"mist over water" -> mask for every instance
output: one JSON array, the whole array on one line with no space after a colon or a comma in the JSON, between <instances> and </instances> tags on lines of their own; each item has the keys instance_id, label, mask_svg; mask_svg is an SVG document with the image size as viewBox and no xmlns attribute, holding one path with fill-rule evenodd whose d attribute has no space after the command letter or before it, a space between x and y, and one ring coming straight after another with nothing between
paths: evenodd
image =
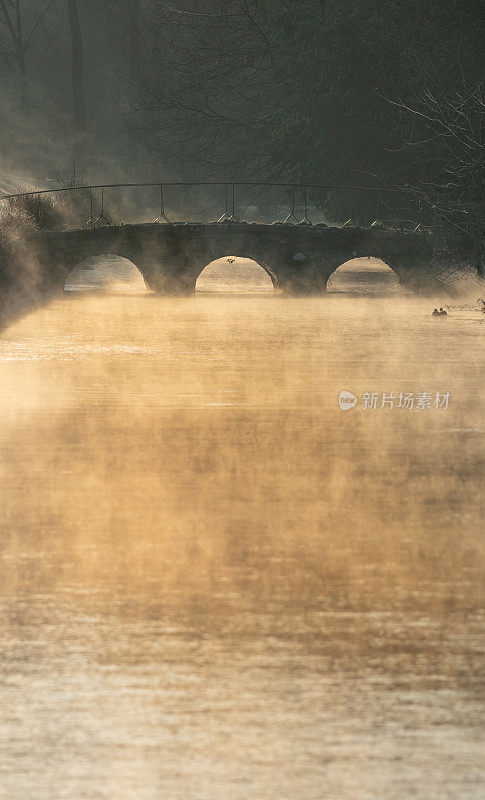
<instances>
[{"instance_id":1,"label":"mist over water","mask_svg":"<svg viewBox=\"0 0 485 800\"><path fill-rule=\"evenodd\" d=\"M199 278L195 297L171 299L148 294L126 263L123 281L109 259L100 274L87 264L66 286L108 289L115 270L114 294L75 291L7 328L0 340L0 465L2 552L0 563L0 800L84 800L220 800L323 800L477 800L485 784L480 731L483 645L483 496L479 462L485 428L479 398L483 381L483 315L465 309L438 320L429 312L446 301L405 297L387 272L389 297L356 296L339 292L318 298L288 299L273 292L267 275L244 259L231 266L226 258ZM450 393L449 409L361 408L363 393ZM337 401L341 389L358 396L356 408L341 412ZM376 290L360 272L350 290Z\"/></svg>"}]
</instances>

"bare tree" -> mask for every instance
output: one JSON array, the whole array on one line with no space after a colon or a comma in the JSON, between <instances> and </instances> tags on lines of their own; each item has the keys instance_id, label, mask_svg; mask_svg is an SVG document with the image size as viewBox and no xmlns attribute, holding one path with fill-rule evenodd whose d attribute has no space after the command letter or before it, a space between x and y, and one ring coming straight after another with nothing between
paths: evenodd
<instances>
[{"instance_id":1,"label":"bare tree","mask_svg":"<svg viewBox=\"0 0 485 800\"><path fill-rule=\"evenodd\" d=\"M13 52L19 75L21 104L24 110L27 111L29 106L26 65L26 51L27 47L23 32L23 26L21 6L20 0L0 0L0 9L3 23L7 28L13 48Z\"/></svg>"},{"instance_id":2,"label":"bare tree","mask_svg":"<svg viewBox=\"0 0 485 800\"><path fill-rule=\"evenodd\" d=\"M36 32L42 25L48 13L55 4L55 0L46 0L34 7L30 4L21 0L0 0L0 27L6 30L10 42L9 55L15 62L20 88L20 105L25 112L30 111L30 104L27 56Z\"/></svg>"},{"instance_id":3,"label":"bare tree","mask_svg":"<svg viewBox=\"0 0 485 800\"><path fill-rule=\"evenodd\" d=\"M142 60L141 56L142 44L142 38L140 21L141 5L141 0L128 0L128 35L129 57L129 80L131 93L133 91L133 87L137 87L141 79L142 71ZM129 168L133 169L138 157L138 143L136 135L133 130L128 130L128 156Z\"/></svg>"},{"instance_id":4,"label":"bare tree","mask_svg":"<svg viewBox=\"0 0 485 800\"><path fill-rule=\"evenodd\" d=\"M79 17L79 12L77 0L67 0L69 21L72 49L72 83L74 110L74 121L76 129L80 132L86 131L86 109L84 85L84 60L82 35Z\"/></svg>"},{"instance_id":5,"label":"bare tree","mask_svg":"<svg viewBox=\"0 0 485 800\"><path fill-rule=\"evenodd\" d=\"M441 222L454 238L472 255L479 274L484 277L485 246L483 222L485 207L483 188L485 169L485 102L483 82L477 80L472 86L464 82L461 88L438 94L428 89L423 89L412 104L401 101L390 101L406 115L416 119L416 125L408 127L411 134L404 144L410 151L414 151L417 161L428 162L431 154L436 165L433 181L429 177L407 187L416 197L419 203L431 210L436 221ZM427 169L424 173L429 175L431 171Z\"/></svg>"},{"instance_id":6,"label":"bare tree","mask_svg":"<svg viewBox=\"0 0 485 800\"><path fill-rule=\"evenodd\" d=\"M162 154L183 170L192 156L191 169L212 170L232 176L257 170L265 156L260 150L261 138L256 144L253 132L258 122L270 78L268 67L273 56L267 30L271 20L267 11L254 0L215 0L209 4L193 0L179 0L177 4L153 4L143 15L148 37L153 43L143 79L140 83L136 113L146 148L157 160Z\"/></svg>"}]
</instances>

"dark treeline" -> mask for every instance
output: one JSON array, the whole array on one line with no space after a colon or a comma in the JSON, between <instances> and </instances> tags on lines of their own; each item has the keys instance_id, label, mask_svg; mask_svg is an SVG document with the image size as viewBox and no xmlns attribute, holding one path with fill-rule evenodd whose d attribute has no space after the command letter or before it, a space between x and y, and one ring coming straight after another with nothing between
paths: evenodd
<instances>
[{"instance_id":1,"label":"dark treeline","mask_svg":"<svg viewBox=\"0 0 485 800\"><path fill-rule=\"evenodd\" d=\"M310 181L400 189L396 195L382 193L370 209L367 195L332 192L314 197L331 219L350 216L358 222L403 217L444 226L449 238L483 267L483 48L479 39L483 26L483 0L356 0L169 0L0 0L4 102L10 112L4 116L3 138L9 139L9 125L19 125L38 146L40 163L46 154L40 138L60 143L53 160L64 175L74 154L79 170L93 178L126 175L128 168L141 179L158 176L186 179Z\"/></svg>"},{"instance_id":2,"label":"dark treeline","mask_svg":"<svg viewBox=\"0 0 485 800\"><path fill-rule=\"evenodd\" d=\"M12 181L30 181L42 184L59 179L69 180L75 167L78 177L96 180L124 176L134 160L126 119L133 102L142 59L142 45L137 34L136 16L139 4L130 0L0 0L0 61L2 113L0 125L2 140L0 163L4 188Z\"/></svg>"}]
</instances>

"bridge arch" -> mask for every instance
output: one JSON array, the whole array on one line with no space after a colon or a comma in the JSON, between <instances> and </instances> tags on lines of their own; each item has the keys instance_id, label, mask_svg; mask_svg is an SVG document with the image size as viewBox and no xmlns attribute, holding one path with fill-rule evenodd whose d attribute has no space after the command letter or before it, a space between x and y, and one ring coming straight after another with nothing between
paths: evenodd
<instances>
[{"instance_id":1,"label":"bridge arch","mask_svg":"<svg viewBox=\"0 0 485 800\"><path fill-rule=\"evenodd\" d=\"M101 253L84 258L73 266L69 271L65 280L64 291L107 291L143 293L148 291L147 285L142 272L134 262L124 256L109 252L111 253Z\"/></svg>"},{"instance_id":2,"label":"bridge arch","mask_svg":"<svg viewBox=\"0 0 485 800\"><path fill-rule=\"evenodd\" d=\"M39 245L44 252L46 293L63 289L68 271L86 258L106 254L127 258L139 268L150 290L164 295L190 295L195 291L198 278L206 266L227 252L253 259L266 272L275 288L284 293L298 295L324 293L328 279L339 267L357 254L382 259L397 275L403 287L412 291L427 291L432 285L431 277L432 254L429 242L416 234L404 234L391 230L371 230L312 226L248 224L244 223L163 225L153 224L127 225L78 230L49 232L42 235Z\"/></svg>"},{"instance_id":3,"label":"bridge arch","mask_svg":"<svg viewBox=\"0 0 485 800\"><path fill-rule=\"evenodd\" d=\"M372 256L353 257L337 266L327 278L325 286L327 293L382 294L391 294L401 291L401 280L397 270L388 261Z\"/></svg>"},{"instance_id":4,"label":"bridge arch","mask_svg":"<svg viewBox=\"0 0 485 800\"><path fill-rule=\"evenodd\" d=\"M278 288L278 280L276 275L265 262L253 258L237 256L225 256L221 258L213 259L199 270L195 282L195 291L205 292L235 292L239 293L252 292L262 293L273 292Z\"/></svg>"}]
</instances>

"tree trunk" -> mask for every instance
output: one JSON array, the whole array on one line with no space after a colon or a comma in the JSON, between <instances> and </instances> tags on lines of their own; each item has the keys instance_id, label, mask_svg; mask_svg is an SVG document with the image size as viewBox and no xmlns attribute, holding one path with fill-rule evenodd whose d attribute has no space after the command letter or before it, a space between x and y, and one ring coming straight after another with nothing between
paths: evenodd
<instances>
[{"instance_id":1,"label":"tree trunk","mask_svg":"<svg viewBox=\"0 0 485 800\"><path fill-rule=\"evenodd\" d=\"M130 86L128 91L130 96L136 93L136 85L140 78L141 70L141 41L140 18L140 4L141 0L131 0L129 4L128 24L129 26L129 74ZM134 130L128 130L128 158L130 171L135 169L137 165L139 155L137 138Z\"/></svg>"},{"instance_id":2,"label":"tree trunk","mask_svg":"<svg viewBox=\"0 0 485 800\"><path fill-rule=\"evenodd\" d=\"M27 81L26 68L25 49L22 30L22 21L20 4L20 0L16 0L16 25L17 29L16 56L18 65L21 89L21 100L24 111L28 114L29 108L29 103Z\"/></svg>"},{"instance_id":3,"label":"tree trunk","mask_svg":"<svg viewBox=\"0 0 485 800\"><path fill-rule=\"evenodd\" d=\"M23 37L21 7L20 0L15 0L11 17L10 8L4 0L0 1L0 8L3 18L9 32L14 50L16 64L17 64L20 86L20 97L22 110L28 114L29 109L29 101L25 50L26 48Z\"/></svg>"},{"instance_id":4,"label":"tree trunk","mask_svg":"<svg viewBox=\"0 0 485 800\"><path fill-rule=\"evenodd\" d=\"M140 0L132 0L130 4L131 10L129 24L129 32L130 40L129 44L130 56L130 78L134 81L138 80L141 69L141 43L140 20Z\"/></svg>"},{"instance_id":5,"label":"tree trunk","mask_svg":"<svg viewBox=\"0 0 485 800\"><path fill-rule=\"evenodd\" d=\"M72 81L74 112L74 123L77 130L83 133L86 129L86 113L84 83L84 71L83 46L77 0L67 0L72 48Z\"/></svg>"}]
</instances>

